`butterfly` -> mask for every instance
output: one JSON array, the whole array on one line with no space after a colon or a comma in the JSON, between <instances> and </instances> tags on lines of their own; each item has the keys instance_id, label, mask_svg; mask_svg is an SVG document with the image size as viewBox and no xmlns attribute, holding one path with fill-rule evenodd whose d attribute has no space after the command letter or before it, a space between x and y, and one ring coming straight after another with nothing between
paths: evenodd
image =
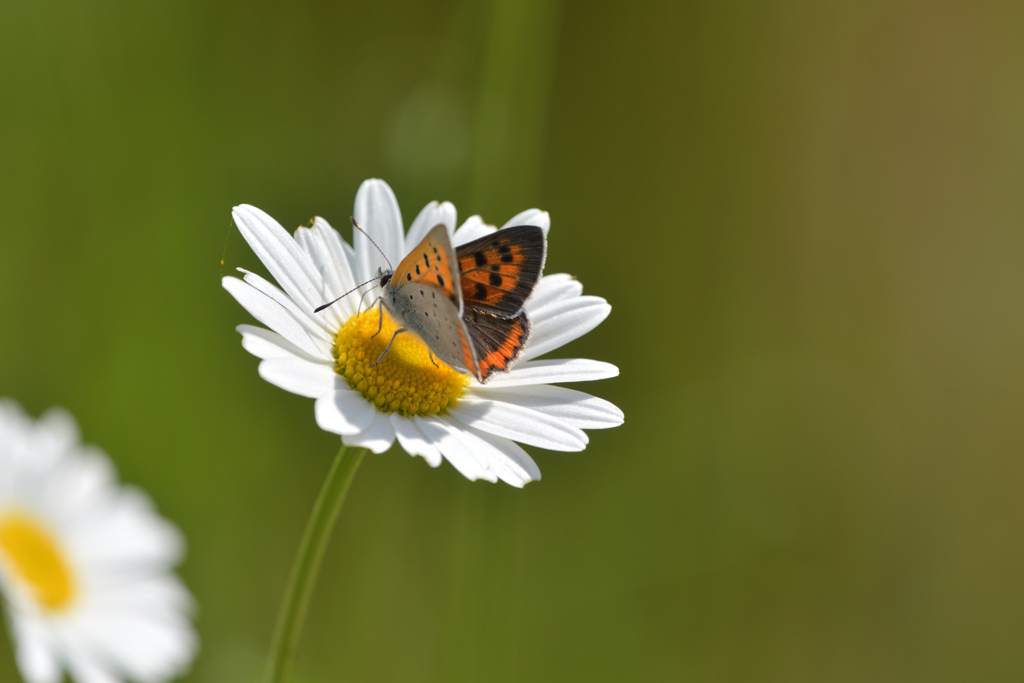
<instances>
[{"instance_id":1,"label":"butterfly","mask_svg":"<svg viewBox=\"0 0 1024 683\"><path fill-rule=\"evenodd\" d=\"M384 358L398 333L413 333L425 343L433 355L457 370L471 374L483 384L493 373L508 370L522 352L530 333L530 322L523 308L540 278L546 255L546 239L541 227L519 226L505 228L453 249L446 226L439 223L407 254L393 271L379 272L378 283L383 290L379 300L400 326L375 364Z\"/></svg>"}]
</instances>

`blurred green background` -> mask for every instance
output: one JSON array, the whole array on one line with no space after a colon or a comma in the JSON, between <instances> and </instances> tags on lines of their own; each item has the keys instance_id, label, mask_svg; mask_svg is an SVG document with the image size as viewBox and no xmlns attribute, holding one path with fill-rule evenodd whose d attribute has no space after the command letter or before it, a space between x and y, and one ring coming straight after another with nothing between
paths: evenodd
<instances>
[{"instance_id":1,"label":"blurred green background","mask_svg":"<svg viewBox=\"0 0 1024 683\"><path fill-rule=\"evenodd\" d=\"M522 490L465 480L446 464L436 471L398 451L366 458L326 557L296 672L296 681L1015 681L1024 678L1024 45L1024 6L1017 2L482 2L42 2L0 4L0 394L18 398L32 414L63 404L79 418L86 438L112 453L125 481L144 487L188 536L190 554L180 571L198 599L202 650L187 681L257 681L286 577L311 505L338 443L314 424L312 402L263 383L233 327L252 320L218 284L236 266L260 268L229 219L232 204L254 203L292 229L318 214L344 227L361 179L382 176L395 188L407 222L431 199L453 200L463 218L477 212L494 224L535 205L553 215L548 272L571 272L614 306L608 322L558 355L614 361L622 376L581 388L616 402L627 414L624 427L592 433L583 454L534 452L545 479ZM0 644L0 681L17 680L6 637Z\"/></svg>"}]
</instances>

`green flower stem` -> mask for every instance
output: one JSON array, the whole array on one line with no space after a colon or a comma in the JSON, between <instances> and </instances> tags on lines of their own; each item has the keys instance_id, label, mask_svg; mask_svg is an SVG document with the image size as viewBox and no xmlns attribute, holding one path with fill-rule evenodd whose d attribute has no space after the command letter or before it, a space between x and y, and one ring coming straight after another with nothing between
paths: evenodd
<instances>
[{"instance_id":1,"label":"green flower stem","mask_svg":"<svg viewBox=\"0 0 1024 683\"><path fill-rule=\"evenodd\" d=\"M283 683L295 659L305 617L312 592L327 544L352 480L366 453L366 449L360 448L349 450L343 445L339 450L316 501L301 542L274 631L265 679L267 683Z\"/></svg>"}]
</instances>

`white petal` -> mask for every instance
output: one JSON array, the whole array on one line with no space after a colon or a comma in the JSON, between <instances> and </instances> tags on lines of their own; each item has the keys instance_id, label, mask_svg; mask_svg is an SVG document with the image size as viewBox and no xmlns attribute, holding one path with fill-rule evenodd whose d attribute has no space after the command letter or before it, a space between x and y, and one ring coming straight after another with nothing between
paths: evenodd
<instances>
[{"instance_id":1,"label":"white petal","mask_svg":"<svg viewBox=\"0 0 1024 683\"><path fill-rule=\"evenodd\" d=\"M523 361L532 359L556 349L582 336L600 324L610 313L611 307L603 298L591 296L583 296L578 298L565 300L547 305L530 316L533 323L531 334L521 358Z\"/></svg>"},{"instance_id":2,"label":"white petal","mask_svg":"<svg viewBox=\"0 0 1024 683\"><path fill-rule=\"evenodd\" d=\"M77 643L73 646L65 642L64 652L70 676L76 683L121 683L120 679L109 670L109 666L99 662L95 652L95 646L88 642L85 646Z\"/></svg>"},{"instance_id":3,"label":"white petal","mask_svg":"<svg viewBox=\"0 0 1024 683\"><path fill-rule=\"evenodd\" d=\"M232 214L236 224L246 240L280 286L295 301L311 309L322 303L323 289L322 277L310 258L279 223L260 209L247 205L240 205L233 209Z\"/></svg>"},{"instance_id":4,"label":"white petal","mask_svg":"<svg viewBox=\"0 0 1024 683\"><path fill-rule=\"evenodd\" d=\"M617 367L609 363L586 359L549 359L516 363L509 372L493 374L485 386L487 389L542 384L550 384L566 382L593 381L618 376L619 372Z\"/></svg>"},{"instance_id":5,"label":"white petal","mask_svg":"<svg viewBox=\"0 0 1024 683\"><path fill-rule=\"evenodd\" d=\"M479 215L474 215L467 219L453 235L453 246L458 247L481 237L494 233L496 229L495 227L484 223Z\"/></svg>"},{"instance_id":6,"label":"white petal","mask_svg":"<svg viewBox=\"0 0 1024 683\"><path fill-rule=\"evenodd\" d=\"M312 233L311 226L300 226L293 232L293 238L298 245L310 258L321 277L325 280L324 285L328 283L330 269L325 266L329 263L329 259L323 252L321 243L319 244Z\"/></svg>"},{"instance_id":7,"label":"white petal","mask_svg":"<svg viewBox=\"0 0 1024 683\"><path fill-rule=\"evenodd\" d=\"M339 264L338 276L340 291L334 295L339 296L351 290L363 281L356 281L356 262L354 250L351 245L342 238L338 231L331 227L324 219L317 217L314 222L314 231L321 235L329 250L333 261ZM355 304L353 303L348 306L354 314Z\"/></svg>"},{"instance_id":8,"label":"white petal","mask_svg":"<svg viewBox=\"0 0 1024 683\"><path fill-rule=\"evenodd\" d=\"M194 654L196 647L195 637L187 621L180 612L154 611L149 604L146 609L140 609L138 600L133 604L123 601L103 602L78 617L76 625L80 632L88 634L90 651L105 661L112 662L132 680L149 681L163 681L181 673ZM131 582L125 585L130 592L134 587Z\"/></svg>"},{"instance_id":9,"label":"white petal","mask_svg":"<svg viewBox=\"0 0 1024 683\"><path fill-rule=\"evenodd\" d=\"M233 277L226 277L221 281L224 287L252 316L312 357L325 357L321 344L314 340L310 333L291 316L286 309L265 294L257 290L251 285Z\"/></svg>"},{"instance_id":10,"label":"white petal","mask_svg":"<svg viewBox=\"0 0 1024 683\"><path fill-rule=\"evenodd\" d=\"M320 360L306 353L274 331L259 327L243 324L235 328L242 336L242 342L243 348L255 356L262 359L285 357L297 357L312 361Z\"/></svg>"},{"instance_id":11,"label":"white petal","mask_svg":"<svg viewBox=\"0 0 1024 683\"><path fill-rule=\"evenodd\" d=\"M53 646L40 624L34 623L35 620L12 618L8 620L16 647L16 660L22 676L27 683L59 683L61 676L59 663L53 650Z\"/></svg>"},{"instance_id":12,"label":"white petal","mask_svg":"<svg viewBox=\"0 0 1024 683\"><path fill-rule=\"evenodd\" d=\"M350 434L342 435L342 440L345 445L351 447L365 447L378 454L385 452L393 445L396 437L395 431L387 414L375 411L374 422L364 430L356 434Z\"/></svg>"},{"instance_id":13,"label":"white petal","mask_svg":"<svg viewBox=\"0 0 1024 683\"><path fill-rule=\"evenodd\" d=\"M313 363L293 356L291 357L275 358L264 360L259 364L258 372L262 378L278 387L295 394L309 398L318 398L333 390L337 375L331 366L321 363Z\"/></svg>"},{"instance_id":14,"label":"white petal","mask_svg":"<svg viewBox=\"0 0 1024 683\"><path fill-rule=\"evenodd\" d=\"M68 416L57 411L23 427L31 438L18 440L0 432L0 482L14 481L26 496L17 501L48 524L75 570L79 591L75 604L59 615L41 614L35 601L24 599L23 590L11 590L4 596L19 667L27 683L54 683L64 679L62 667L76 683L119 683L127 679L152 682L168 680L184 668L194 653L195 635L188 616L192 601L182 582L168 569L182 558L185 537L172 524L158 514L150 498L139 489L118 484L112 461L97 448L66 440L75 430ZM7 447L18 441L35 449L62 449L62 457L41 470L39 458L18 459L33 453L12 454ZM12 426L0 415L0 431Z\"/></svg>"},{"instance_id":15,"label":"white petal","mask_svg":"<svg viewBox=\"0 0 1024 683\"><path fill-rule=\"evenodd\" d=\"M550 228L550 217L548 212L537 209L529 209L518 214L505 223L501 229L524 225L533 225L541 228L546 237Z\"/></svg>"},{"instance_id":16,"label":"white petal","mask_svg":"<svg viewBox=\"0 0 1024 683\"><path fill-rule=\"evenodd\" d=\"M358 433L372 424L376 413L376 407L361 395L347 387L342 388L338 385L346 380L339 378L340 382L336 383L334 392L319 397L315 402L314 411L317 424L326 431L342 435Z\"/></svg>"},{"instance_id":17,"label":"white petal","mask_svg":"<svg viewBox=\"0 0 1024 683\"><path fill-rule=\"evenodd\" d=\"M551 417L561 419L581 429L606 428L622 425L623 419L623 412L612 403L585 393L562 387L543 385L493 388L489 386L474 390L473 394L482 398L509 403L537 410Z\"/></svg>"},{"instance_id":18,"label":"white petal","mask_svg":"<svg viewBox=\"0 0 1024 683\"><path fill-rule=\"evenodd\" d=\"M111 617L118 614L126 616L146 616L186 624L185 615L195 609L195 601L178 578L172 574L157 574L146 576L133 576L122 573L111 573L104 576L104 580L94 580L90 591L90 603L82 610L93 618Z\"/></svg>"},{"instance_id":19,"label":"white petal","mask_svg":"<svg viewBox=\"0 0 1024 683\"><path fill-rule=\"evenodd\" d=\"M457 211L451 202L440 203L435 201L427 205L420 213L412 223L405 238L405 242L410 250L421 242L430 230L438 224L445 224L448 229L449 237L453 236L457 220Z\"/></svg>"},{"instance_id":20,"label":"white petal","mask_svg":"<svg viewBox=\"0 0 1024 683\"><path fill-rule=\"evenodd\" d=\"M399 206L392 190L383 180L371 179L363 182L357 192L353 216L377 246L375 247L361 231L353 230L353 243L357 259L357 278L361 282L371 279L377 273L378 269L389 270L388 260L396 266L405 253L403 236L404 230Z\"/></svg>"},{"instance_id":21,"label":"white petal","mask_svg":"<svg viewBox=\"0 0 1024 683\"><path fill-rule=\"evenodd\" d=\"M393 412L390 418L398 440L402 448L410 455L423 457L431 467L438 467L442 460L441 452L423 435L412 419L403 417Z\"/></svg>"},{"instance_id":22,"label":"white petal","mask_svg":"<svg viewBox=\"0 0 1024 683\"><path fill-rule=\"evenodd\" d=\"M357 266L358 268L357 260L353 246L343 239L341 239L341 243L342 249L348 261L351 274L354 279L358 277ZM355 284L360 284L360 282L356 282Z\"/></svg>"},{"instance_id":23,"label":"white petal","mask_svg":"<svg viewBox=\"0 0 1024 683\"><path fill-rule=\"evenodd\" d=\"M331 301L354 288L356 284L349 259L340 236L324 219L316 216L312 228L300 227L295 234L296 240L310 256L324 280L323 303ZM351 299L358 297L346 297L326 309L322 315L331 321L331 326L338 327L355 312L355 305Z\"/></svg>"},{"instance_id":24,"label":"white petal","mask_svg":"<svg viewBox=\"0 0 1024 683\"><path fill-rule=\"evenodd\" d=\"M544 275L537 285L526 305L528 314L552 302L563 299L579 297L583 290L582 284L573 276L563 273Z\"/></svg>"},{"instance_id":25,"label":"white petal","mask_svg":"<svg viewBox=\"0 0 1024 683\"><path fill-rule=\"evenodd\" d=\"M258 274L239 268L238 271L244 274L242 280L273 300L286 310L314 339L330 342L336 329L328 325L322 315L314 313L314 309L304 309L278 288Z\"/></svg>"},{"instance_id":26,"label":"white petal","mask_svg":"<svg viewBox=\"0 0 1024 683\"><path fill-rule=\"evenodd\" d=\"M55 515L72 524L94 519L91 515L83 517L81 512L107 506L110 498L117 495L116 485L117 475L112 462L103 452L95 448L86 448L78 446L79 457L68 457L61 466L48 474L44 500L53 507Z\"/></svg>"},{"instance_id":27,"label":"white petal","mask_svg":"<svg viewBox=\"0 0 1024 683\"><path fill-rule=\"evenodd\" d=\"M582 451L589 439L583 431L563 420L533 409L499 401L478 398L474 395L468 395L461 398L456 406L449 408L449 413L462 422L475 428L522 443L558 451Z\"/></svg>"},{"instance_id":28,"label":"white petal","mask_svg":"<svg viewBox=\"0 0 1024 683\"><path fill-rule=\"evenodd\" d=\"M467 447L458 437L460 429L449 422L434 416L421 417L417 416L413 419L425 436L433 442L443 455L462 475L471 480L481 479L492 482L497 482L497 475L485 460L471 448Z\"/></svg>"},{"instance_id":29,"label":"white petal","mask_svg":"<svg viewBox=\"0 0 1024 683\"><path fill-rule=\"evenodd\" d=\"M44 412L36 422L33 432L33 448L44 451L49 458L59 458L80 443L81 438L79 429L74 418L67 410L54 407Z\"/></svg>"},{"instance_id":30,"label":"white petal","mask_svg":"<svg viewBox=\"0 0 1024 683\"><path fill-rule=\"evenodd\" d=\"M143 491L130 487L122 487L114 499L108 500L102 515L83 515L65 540L74 555L83 566L120 566L126 571L141 567L175 564L184 555L185 538L178 529L157 514L152 502Z\"/></svg>"},{"instance_id":31,"label":"white petal","mask_svg":"<svg viewBox=\"0 0 1024 683\"><path fill-rule=\"evenodd\" d=\"M487 460L491 468L501 480L520 489L527 483L541 479L540 470L532 459L519 445L508 439L474 429L459 422L453 425L457 429L456 438L475 453Z\"/></svg>"}]
</instances>

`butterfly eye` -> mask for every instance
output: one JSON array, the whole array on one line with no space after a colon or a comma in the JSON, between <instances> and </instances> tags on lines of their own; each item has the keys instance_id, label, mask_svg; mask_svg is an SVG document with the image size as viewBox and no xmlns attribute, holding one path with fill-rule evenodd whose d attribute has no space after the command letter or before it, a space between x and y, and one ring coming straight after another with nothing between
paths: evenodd
<instances>
[{"instance_id":1,"label":"butterfly eye","mask_svg":"<svg viewBox=\"0 0 1024 683\"><path fill-rule=\"evenodd\" d=\"M391 279L392 275L391 273L387 273L382 275L380 281L380 286L386 286Z\"/></svg>"}]
</instances>

